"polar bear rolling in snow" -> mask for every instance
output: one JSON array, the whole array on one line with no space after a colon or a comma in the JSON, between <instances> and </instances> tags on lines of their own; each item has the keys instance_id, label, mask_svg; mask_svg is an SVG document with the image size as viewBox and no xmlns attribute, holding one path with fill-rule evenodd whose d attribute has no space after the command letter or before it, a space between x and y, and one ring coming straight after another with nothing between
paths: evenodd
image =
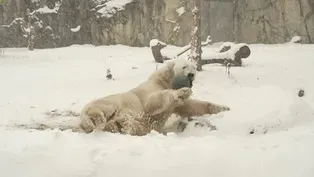
<instances>
[{"instance_id":1,"label":"polar bear rolling in snow","mask_svg":"<svg viewBox=\"0 0 314 177\"><path fill-rule=\"evenodd\" d=\"M165 133L164 126L169 117L173 114L176 114L183 118L208 114L215 114L220 112L230 110L227 106L215 104L210 102L192 99L190 97L192 90L188 87L184 87L176 90L172 88L172 79L176 76L183 76L188 78L192 83L196 75L196 65L192 62L186 59L178 59L167 62L163 67L156 71L145 81L136 87L126 92L107 96L99 99L94 100L87 104L83 109L80 116L81 120L80 127L87 133L94 131L106 131L116 133L135 135L139 136L148 134L152 129L160 133Z\"/></svg>"}]
</instances>

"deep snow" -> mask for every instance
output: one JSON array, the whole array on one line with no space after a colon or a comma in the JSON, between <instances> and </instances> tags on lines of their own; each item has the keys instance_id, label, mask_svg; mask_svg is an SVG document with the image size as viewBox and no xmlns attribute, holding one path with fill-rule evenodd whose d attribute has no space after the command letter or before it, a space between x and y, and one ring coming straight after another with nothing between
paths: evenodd
<instances>
[{"instance_id":1,"label":"deep snow","mask_svg":"<svg viewBox=\"0 0 314 177\"><path fill-rule=\"evenodd\" d=\"M79 112L86 103L93 99L130 89L146 79L157 68L149 48L134 48L120 45L95 47L90 45L76 46L56 49L44 49L31 52L26 49L5 49L4 57L0 59L0 166L1 176L10 177L92 177L114 176L173 177L177 176L222 177L314 177L314 93L314 69L314 45L288 44L277 45L251 45L252 55L244 61L245 66L240 68L231 68L231 76L227 75L226 68L218 65L206 65L203 71L198 73L194 85L194 97L230 106L231 111L202 118L211 119L212 124L216 125L218 130L209 132L204 129L189 128L182 134L165 136L155 133L142 137L135 137L106 133L80 134L67 131L63 132L56 129L43 131L8 128L12 123L32 123L32 121L51 123L66 120L77 122L77 118L65 117L49 117L43 113L55 109ZM169 45L163 52L174 55L181 49ZM110 68L115 80L106 80L106 68ZM205 57L212 49L220 46L216 45L203 49ZM301 98L296 94L300 88L305 89L305 96ZM254 128L255 134L248 134Z\"/></svg>"}]
</instances>

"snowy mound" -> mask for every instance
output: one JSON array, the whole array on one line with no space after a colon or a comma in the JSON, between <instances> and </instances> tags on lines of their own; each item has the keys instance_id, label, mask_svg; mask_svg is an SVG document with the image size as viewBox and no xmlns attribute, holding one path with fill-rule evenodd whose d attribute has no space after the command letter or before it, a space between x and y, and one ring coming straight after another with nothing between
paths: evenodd
<instances>
[{"instance_id":1,"label":"snowy mound","mask_svg":"<svg viewBox=\"0 0 314 177\"><path fill-rule=\"evenodd\" d=\"M292 39L290 41L290 43L301 43L302 39L300 36L296 36L292 37Z\"/></svg>"}]
</instances>

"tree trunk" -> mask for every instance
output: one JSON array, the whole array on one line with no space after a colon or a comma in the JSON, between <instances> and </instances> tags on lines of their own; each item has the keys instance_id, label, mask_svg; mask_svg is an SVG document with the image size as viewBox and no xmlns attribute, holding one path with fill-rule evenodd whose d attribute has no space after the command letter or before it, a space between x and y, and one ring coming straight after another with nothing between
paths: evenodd
<instances>
[{"instance_id":1,"label":"tree trunk","mask_svg":"<svg viewBox=\"0 0 314 177\"><path fill-rule=\"evenodd\" d=\"M34 44L35 32L33 27L31 26L29 27L30 31L28 38L28 49L31 51L35 50L34 49Z\"/></svg>"},{"instance_id":2,"label":"tree trunk","mask_svg":"<svg viewBox=\"0 0 314 177\"><path fill-rule=\"evenodd\" d=\"M28 36L28 49L31 51L35 50L34 49L34 45L35 31L32 25L31 20L31 16L30 11L31 10L27 9L27 16L29 33Z\"/></svg>"},{"instance_id":3,"label":"tree trunk","mask_svg":"<svg viewBox=\"0 0 314 177\"><path fill-rule=\"evenodd\" d=\"M189 59L192 59L196 61L197 65L197 70L200 71L202 70L201 59L201 33L200 29L201 29L200 4L200 0L193 0L193 3L194 7L192 11L193 17L193 26L191 32L191 52L189 56Z\"/></svg>"}]
</instances>

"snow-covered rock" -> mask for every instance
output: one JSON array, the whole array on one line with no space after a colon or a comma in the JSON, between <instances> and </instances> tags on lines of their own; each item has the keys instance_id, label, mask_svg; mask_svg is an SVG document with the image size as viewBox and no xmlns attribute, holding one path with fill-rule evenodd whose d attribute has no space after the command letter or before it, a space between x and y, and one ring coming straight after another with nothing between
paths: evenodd
<instances>
[{"instance_id":1,"label":"snow-covered rock","mask_svg":"<svg viewBox=\"0 0 314 177\"><path fill-rule=\"evenodd\" d=\"M134 0L109 0L105 2L105 3L95 7L95 9L98 9L97 12L99 15L99 17L104 17L109 18L111 17L119 11L124 10L125 5L132 2Z\"/></svg>"},{"instance_id":2,"label":"snow-covered rock","mask_svg":"<svg viewBox=\"0 0 314 177\"><path fill-rule=\"evenodd\" d=\"M290 43L301 43L302 39L300 36L295 36L291 38Z\"/></svg>"},{"instance_id":3,"label":"snow-covered rock","mask_svg":"<svg viewBox=\"0 0 314 177\"><path fill-rule=\"evenodd\" d=\"M80 30L81 26L79 24L77 27L69 29L73 32L78 32Z\"/></svg>"},{"instance_id":4,"label":"snow-covered rock","mask_svg":"<svg viewBox=\"0 0 314 177\"><path fill-rule=\"evenodd\" d=\"M178 16L180 16L184 14L185 12L185 8L183 7L179 7L181 8L176 9L176 11L178 14Z\"/></svg>"}]
</instances>

